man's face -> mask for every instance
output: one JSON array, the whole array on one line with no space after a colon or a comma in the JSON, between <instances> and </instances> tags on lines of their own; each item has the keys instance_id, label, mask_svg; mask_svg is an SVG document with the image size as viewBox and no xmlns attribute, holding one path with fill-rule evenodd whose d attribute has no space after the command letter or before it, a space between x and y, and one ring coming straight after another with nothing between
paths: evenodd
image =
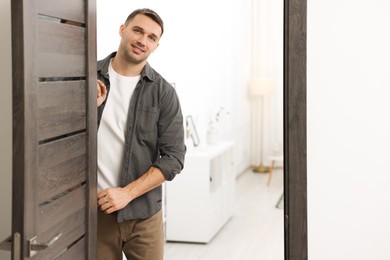
<instances>
[{"instance_id":1,"label":"man's face","mask_svg":"<svg viewBox=\"0 0 390 260\"><path fill-rule=\"evenodd\" d=\"M146 61L150 54L157 48L159 44L159 40L162 32L161 27L154 21L150 18L142 14L138 14L138 15L126 25L121 25L120 30L120 35L122 38L120 44L120 50L127 61L136 64L138 64Z\"/></svg>"}]
</instances>

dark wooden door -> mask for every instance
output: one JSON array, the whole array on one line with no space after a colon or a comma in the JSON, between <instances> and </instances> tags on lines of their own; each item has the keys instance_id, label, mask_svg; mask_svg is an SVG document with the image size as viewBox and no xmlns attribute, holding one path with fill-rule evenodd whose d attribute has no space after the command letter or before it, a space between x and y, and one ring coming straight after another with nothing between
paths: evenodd
<instances>
[{"instance_id":1,"label":"dark wooden door","mask_svg":"<svg viewBox=\"0 0 390 260\"><path fill-rule=\"evenodd\" d=\"M13 91L13 164L12 259L96 259L96 130L96 29L95 0L12 0L12 47Z\"/></svg>"}]
</instances>

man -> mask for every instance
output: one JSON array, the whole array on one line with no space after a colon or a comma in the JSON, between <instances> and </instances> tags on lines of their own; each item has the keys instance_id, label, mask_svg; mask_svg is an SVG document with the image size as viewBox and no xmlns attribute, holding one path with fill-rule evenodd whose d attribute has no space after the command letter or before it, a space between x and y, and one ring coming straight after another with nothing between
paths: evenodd
<instances>
[{"instance_id":1,"label":"man","mask_svg":"<svg viewBox=\"0 0 390 260\"><path fill-rule=\"evenodd\" d=\"M122 250L128 259L158 260L163 258L164 236L162 217L162 193L161 184L166 180L170 181L182 170L186 148L184 142L183 118L178 97L173 87L146 62L150 54L157 48L164 29L163 22L157 13L149 9L139 9L131 13L124 24L120 26L119 32L121 39L118 50L99 62L97 67L98 77L98 176L98 260L122 259Z\"/></svg>"}]
</instances>

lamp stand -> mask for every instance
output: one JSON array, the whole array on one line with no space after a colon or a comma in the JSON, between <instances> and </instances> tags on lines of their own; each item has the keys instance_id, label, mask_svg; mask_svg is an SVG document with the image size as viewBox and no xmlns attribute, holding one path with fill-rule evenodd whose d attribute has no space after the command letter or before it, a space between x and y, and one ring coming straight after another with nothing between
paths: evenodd
<instances>
[{"instance_id":1,"label":"lamp stand","mask_svg":"<svg viewBox=\"0 0 390 260\"><path fill-rule=\"evenodd\" d=\"M253 171L253 172L258 173L267 173L270 171L270 167L264 166L263 163L263 146L264 124L264 99L262 95L261 97L261 137L261 146L260 153L261 151L260 158L260 165L254 168Z\"/></svg>"},{"instance_id":2,"label":"lamp stand","mask_svg":"<svg viewBox=\"0 0 390 260\"><path fill-rule=\"evenodd\" d=\"M253 172L258 173L268 173L270 169L270 167L262 165L264 164L262 162L261 164L253 169Z\"/></svg>"}]
</instances>

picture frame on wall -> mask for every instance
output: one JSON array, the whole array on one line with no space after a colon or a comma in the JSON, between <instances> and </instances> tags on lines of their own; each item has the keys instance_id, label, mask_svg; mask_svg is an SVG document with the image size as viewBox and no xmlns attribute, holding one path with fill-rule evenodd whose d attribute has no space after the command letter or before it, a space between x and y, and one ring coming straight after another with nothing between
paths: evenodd
<instances>
[{"instance_id":1,"label":"picture frame on wall","mask_svg":"<svg viewBox=\"0 0 390 260\"><path fill-rule=\"evenodd\" d=\"M186 132L187 138L191 138L193 143L194 147L198 146L200 142L198 134L196 130L195 124L191 115L187 115L189 116L186 116Z\"/></svg>"}]
</instances>

